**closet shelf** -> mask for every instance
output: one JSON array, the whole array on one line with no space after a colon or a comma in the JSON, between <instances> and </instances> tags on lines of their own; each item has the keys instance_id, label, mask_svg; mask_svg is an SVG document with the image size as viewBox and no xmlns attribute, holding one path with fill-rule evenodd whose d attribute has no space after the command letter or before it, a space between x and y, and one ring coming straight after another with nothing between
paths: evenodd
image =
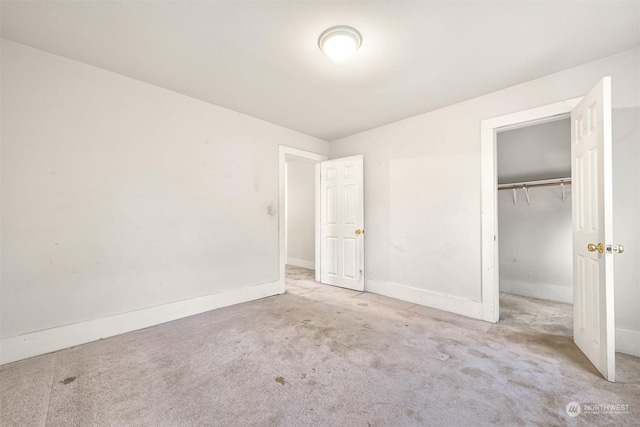
<instances>
[{"instance_id":1,"label":"closet shelf","mask_svg":"<svg viewBox=\"0 0 640 427\"><path fill-rule=\"evenodd\" d=\"M571 185L571 177L568 178L561 178L545 180L531 181L513 183L499 184L498 186L498 190L529 188L562 185Z\"/></svg>"}]
</instances>

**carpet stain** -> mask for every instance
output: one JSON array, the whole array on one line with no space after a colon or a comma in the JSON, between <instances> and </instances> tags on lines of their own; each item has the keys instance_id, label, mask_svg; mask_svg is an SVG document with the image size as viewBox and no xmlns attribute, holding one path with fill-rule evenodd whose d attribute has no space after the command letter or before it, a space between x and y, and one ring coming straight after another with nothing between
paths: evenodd
<instances>
[{"instance_id":1,"label":"carpet stain","mask_svg":"<svg viewBox=\"0 0 640 427\"><path fill-rule=\"evenodd\" d=\"M481 370L480 369L467 367L459 371L466 375L470 376L474 378L477 378L491 376Z\"/></svg>"},{"instance_id":2,"label":"carpet stain","mask_svg":"<svg viewBox=\"0 0 640 427\"><path fill-rule=\"evenodd\" d=\"M467 353L471 355L476 357L485 359L489 356L485 353L472 348L471 348L467 350Z\"/></svg>"},{"instance_id":3,"label":"carpet stain","mask_svg":"<svg viewBox=\"0 0 640 427\"><path fill-rule=\"evenodd\" d=\"M405 411L406 415L416 420L418 423L423 425L424 423L424 418L417 412L409 409Z\"/></svg>"},{"instance_id":4,"label":"carpet stain","mask_svg":"<svg viewBox=\"0 0 640 427\"><path fill-rule=\"evenodd\" d=\"M74 376L75 377L70 377L66 378L62 381L60 382L66 385L71 383L75 381L76 377Z\"/></svg>"},{"instance_id":5,"label":"carpet stain","mask_svg":"<svg viewBox=\"0 0 640 427\"><path fill-rule=\"evenodd\" d=\"M275 378L276 379L274 380L282 385L284 385L286 382L284 377L280 376L279 376Z\"/></svg>"},{"instance_id":6,"label":"carpet stain","mask_svg":"<svg viewBox=\"0 0 640 427\"><path fill-rule=\"evenodd\" d=\"M301 375L301 379L305 379L307 376L307 374L306 373L302 373ZM277 382L277 379L276 380Z\"/></svg>"},{"instance_id":7,"label":"carpet stain","mask_svg":"<svg viewBox=\"0 0 640 427\"><path fill-rule=\"evenodd\" d=\"M526 389L535 391L540 392L541 392L540 388L536 387L535 385L526 383L521 381L514 381L510 380L508 381Z\"/></svg>"},{"instance_id":8,"label":"carpet stain","mask_svg":"<svg viewBox=\"0 0 640 427\"><path fill-rule=\"evenodd\" d=\"M513 374L514 373L514 369L513 368L508 366L503 366L505 367L499 367L499 372L504 375L506 375L508 376Z\"/></svg>"}]
</instances>

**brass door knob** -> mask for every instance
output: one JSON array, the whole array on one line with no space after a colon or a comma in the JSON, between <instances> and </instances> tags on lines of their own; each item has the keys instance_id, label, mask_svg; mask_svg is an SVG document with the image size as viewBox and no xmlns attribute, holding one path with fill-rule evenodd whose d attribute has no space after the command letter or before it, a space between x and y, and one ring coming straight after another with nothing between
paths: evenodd
<instances>
[{"instance_id":1,"label":"brass door knob","mask_svg":"<svg viewBox=\"0 0 640 427\"><path fill-rule=\"evenodd\" d=\"M603 243L595 244L592 243L588 244L588 249L590 252L594 252L597 251L601 253L605 252L604 251L604 247Z\"/></svg>"},{"instance_id":2,"label":"brass door knob","mask_svg":"<svg viewBox=\"0 0 640 427\"><path fill-rule=\"evenodd\" d=\"M355 232L356 235L360 235L362 232L362 230L358 229L356 229Z\"/></svg>"}]
</instances>

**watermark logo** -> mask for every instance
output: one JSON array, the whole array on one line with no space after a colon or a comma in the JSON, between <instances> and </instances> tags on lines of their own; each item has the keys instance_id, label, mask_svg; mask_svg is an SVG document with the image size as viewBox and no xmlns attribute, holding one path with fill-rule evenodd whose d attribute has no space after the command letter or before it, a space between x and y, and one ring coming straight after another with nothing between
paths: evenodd
<instances>
[{"instance_id":1,"label":"watermark logo","mask_svg":"<svg viewBox=\"0 0 640 427\"><path fill-rule=\"evenodd\" d=\"M576 417L581 414L585 415L604 414L611 414L620 415L629 414L629 404L596 404L594 403L580 404L576 402L571 402L567 404L565 409L567 414L571 417Z\"/></svg>"},{"instance_id":2,"label":"watermark logo","mask_svg":"<svg viewBox=\"0 0 640 427\"><path fill-rule=\"evenodd\" d=\"M581 412L581 407L579 403L575 402L571 402L566 405L566 410L567 414L571 417L577 417Z\"/></svg>"}]
</instances>

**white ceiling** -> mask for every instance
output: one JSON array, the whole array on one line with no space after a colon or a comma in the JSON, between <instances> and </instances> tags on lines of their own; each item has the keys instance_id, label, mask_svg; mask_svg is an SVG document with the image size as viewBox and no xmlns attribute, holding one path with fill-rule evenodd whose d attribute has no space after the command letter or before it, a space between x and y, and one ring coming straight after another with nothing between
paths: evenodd
<instances>
[{"instance_id":1,"label":"white ceiling","mask_svg":"<svg viewBox=\"0 0 640 427\"><path fill-rule=\"evenodd\" d=\"M476 1L464 2L315 2L311 1L267 2L153 2L114 1L2 2L2 37L109 70L327 140L332 140L419 114L639 46L640 1L516 1L503 2ZM362 32L362 47L349 62L335 63L323 56L316 44L321 31L333 25L350 25Z\"/></svg>"}]
</instances>

